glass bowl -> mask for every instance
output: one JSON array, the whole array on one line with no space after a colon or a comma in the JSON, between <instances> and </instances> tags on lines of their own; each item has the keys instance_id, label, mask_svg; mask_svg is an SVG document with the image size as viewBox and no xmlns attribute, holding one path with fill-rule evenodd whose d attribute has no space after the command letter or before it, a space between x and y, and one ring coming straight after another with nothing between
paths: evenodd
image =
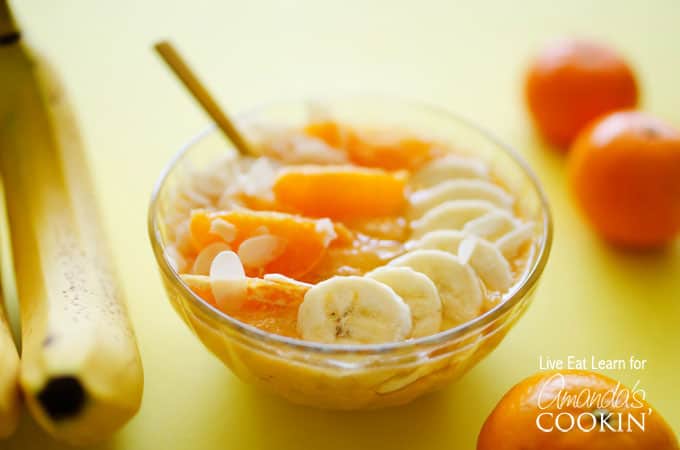
<instances>
[{"instance_id":1,"label":"glass bowl","mask_svg":"<svg viewBox=\"0 0 680 450\"><path fill-rule=\"evenodd\" d=\"M341 122L372 127L399 127L449 142L460 151L476 155L489 163L493 172L515 196L522 215L537 224L534 248L526 273L497 306L473 320L431 336L394 343L375 345L327 345L275 335L237 321L202 300L187 287L174 269L164 250L172 231L167 225L168 218L177 211L174 194L198 168L207 167L227 152L235 151L226 139L211 126L183 147L162 173L153 193L148 216L148 227L152 246L170 302L184 321L207 348L224 362L239 378L296 403L322 408L352 410L383 407L403 404L459 378L495 348L526 309L547 261L551 244L552 222L545 196L535 176L524 161L511 149L468 121L437 107L390 98L364 96L322 100L322 104ZM310 102L273 103L237 117L243 123L257 118L267 122L300 127L307 121Z\"/></svg>"}]
</instances>

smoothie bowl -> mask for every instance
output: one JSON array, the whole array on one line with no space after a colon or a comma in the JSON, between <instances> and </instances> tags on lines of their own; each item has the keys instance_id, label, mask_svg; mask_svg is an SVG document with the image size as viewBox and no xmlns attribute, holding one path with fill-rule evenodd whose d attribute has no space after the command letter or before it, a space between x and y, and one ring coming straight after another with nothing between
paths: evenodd
<instances>
[{"instance_id":1,"label":"smoothie bowl","mask_svg":"<svg viewBox=\"0 0 680 450\"><path fill-rule=\"evenodd\" d=\"M470 123L442 110L419 104L375 97L361 97L322 101L274 104L238 117L238 124L258 154L250 158L239 155L216 129L206 130L184 147L164 172L154 192L149 213L149 231L153 249L170 302L197 337L241 379L300 404L333 409L364 409L403 404L459 378L495 348L526 309L548 258L553 227L544 195L533 173L515 153Z\"/></svg>"}]
</instances>

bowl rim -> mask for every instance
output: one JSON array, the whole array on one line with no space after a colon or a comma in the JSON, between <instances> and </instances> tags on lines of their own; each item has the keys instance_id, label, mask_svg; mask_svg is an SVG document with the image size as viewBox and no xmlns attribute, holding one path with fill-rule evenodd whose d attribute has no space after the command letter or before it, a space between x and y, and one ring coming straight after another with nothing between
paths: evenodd
<instances>
[{"instance_id":1,"label":"bowl rim","mask_svg":"<svg viewBox=\"0 0 680 450\"><path fill-rule=\"evenodd\" d=\"M215 318L223 325L235 332L265 344L270 344L318 354L344 356L352 354L384 354L433 345L448 343L467 336L471 332L482 329L513 309L535 286L547 263L553 241L553 222L546 194L537 176L524 159L514 148L504 143L488 130L463 116L433 103L393 95L369 94L336 96L319 96L294 100L276 100L260 104L236 115L236 119L245 119L269 108L291 104L319 103L332 105L332 101L365 100L385 102L395 102L404 107L423 110L460 124L471 129L507 154L529 180L540 201L544 233L533 264L523 275L521 281L516 283L499 304L472 320L432 335L403 341L379 344L324 344L270 333L239 321L204 301L189 288L169 262L162 241L160 228L157 220L160 194L167 179L187 152L203 139L219 131L213 122L190 139L181 147L164 167L153 188L147 214L147 226L153 252L160 268L201 311Z\"/></svg>"}]
</instances>

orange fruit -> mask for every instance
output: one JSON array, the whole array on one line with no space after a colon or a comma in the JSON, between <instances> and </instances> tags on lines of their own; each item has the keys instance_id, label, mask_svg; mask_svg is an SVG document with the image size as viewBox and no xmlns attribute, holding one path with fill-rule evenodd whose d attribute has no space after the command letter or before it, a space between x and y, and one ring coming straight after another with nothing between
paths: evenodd
<instances>
[{"instance_id":1,"label":"orange fruit","mask_svg":"<svg viewBox=\"0 0 680 450\"><path fill-rule=\"evenodd\" d=\"M246 240L253 237L266 234L281 238L283 245L282 250L260 270L246 267L246 273L250 276L260 276L267 273L278 273L294 278L300 277L309 271L321 260L330 244L337 236L348 240L346 229L316 220L283 213L241 210L209 212L204 210L193 210L189 227L194 246L199 251L210 243L222 241L222 237L211 232L212 220L220 219L234 226L236 230L235 238L227 243L234 251L238 251L241 244Z\"/></svg>"},{"instance_id":2,"label":"orange fruit","mask_svg":"<svg viewBox=\"0 0 680 450\"><path fill-rule=\"evenodd\" d=\"M311 166L287 169L278 176L272 188L277 202L305 216L344 219L360 217L375 217L395 215L399 214L405 206L405 194L406 178L402 174L387 172L383 170L340 166Z\"/></svg>"},{"instance_id":3,"label":"orange fruit","mask_svg":"<svg viewBox=\"0 0 680 450\"><path fill-rule=\"evenodd\" d=\"M634 111L626 111L612 114L599 120L581 134L574 143L569 160L570 181L576 197L587 217L599 233L607 240L623 246L641 248L659 246L673 239L680 230L680 132L662 121L645 113Z\"/></svg>"},{"instance_id":4,"label":"orange fruit","mask_svg":"<svg viewBox=\"0 0 680 450\"><path fill-rule=\"evenodd\" d=\"M678 442L668 424L644 399L644 391L640 389L628 389L612 379L596 373L584 371L560 371L539 373L519 383L504 396L484 423L477 442L477 450L678 450ZM642 429L638 424L644 421Z\"/></svg>"},{"instance_id":5,"label":"orange fruit","mask_svg":"<svg viewBox=\"0 0 680 450\"><path fill-rule=\"evenodd\" d=\"M312 123L306 126L304 130L307 135L320 139L332 147L344 150L352 163L360 166L383 169L392 171L399 170L413 170L419 167L437 155L434 144L431 142L412 137L396 136L384 133L358 133L349 127L330 121Z\"/></svg>"},{"instance_id":6,"label":"orange fruit","mask_svg":"<svg viewBox=\"0 0 680 450\"><path fill-rule=\"evenodd\" d=\"M577 40L562 40L544 48L535 59L529 69L525 83L526 100L533 119L540 132L548 142L560 148L566 148L583 128L594 119L604 114L615 110L631 108L637 104L638 90L634 73L625 60L610 48L592 42Z\"/></svg>"}]
</instances>

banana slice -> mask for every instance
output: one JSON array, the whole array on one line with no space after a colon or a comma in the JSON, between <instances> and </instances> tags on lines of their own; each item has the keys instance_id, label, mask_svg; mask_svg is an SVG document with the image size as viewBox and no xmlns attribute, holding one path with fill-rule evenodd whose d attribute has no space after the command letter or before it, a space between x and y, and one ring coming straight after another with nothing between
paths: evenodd
<instances>
[{"instance_id":1,"label":"banana slice","mask_svg":"<svg viewBox=\"0 0 680 450\"><path fill-rule=\"evenodd\" d=\"M527 222L518 226L513 230L504 235L497 240L495 244L504 256L508 259L514 258L524 244L532 239L535 231L535 224L532 222Z\"/></svg>"},{"instance_id":2,"label":"banana slice","mask_svg":"<svg viewBox=\"0 0 680 450\"><path fill-rule=\"evenodd\" d=\"M488 167L482 162L478 160L457 155L449 155L445 157L436 159L427 164L413 174L410 179L410 185L419 189L426 188L447 180L459 178L488 178Z\"/></svg>"},{"instance_id":3,"label":"banana slice","mask_svg":"<svg viewBox=\"0 0 680 450\"><path fill-rule=\"evenodd\" d=\"M416 250L399 257L389 262L387 266L396 267L408 267L429 277L437 288L443 307L443 316L454 326L469 321L479 314L483 299L481 286L479 280L470 266L460 262L457 257L440 250Z\"/></svg>"},{"instance_id":4,"label":"banana slice","mask_svg":"<svg viewBox=\"0 0 680 450\"><path fill-rule=\"evenodd\" d=\"M369 344L393 342L405 339L411 334L412 329L411 314L408 306L393 290L384 284L370 278L354 276L335 276L312 287L306 294L298 312L298 331L303 339L317 342L343 344Z\"/></svg>"},{"instance_id":5,"label":"banana slice","mask_svg":"<svg viewBox=\"0 0 680 450\"><path fill-rule=\"evenodd\" d=\"M410 309L413 326L411 337L415 338L426 336L437 333L440 329L442 320L442 304L436 286L428 277L407 267L381 267L370 272L365 276L385 284L394 290L396 294L400 296Z\"/></svg>"},{"instance_id":6,"label":"banana slice","mask_svg":"<svg viewBox=\"0 0 680 450\"><path fill-rule=\"evenodd\" d=\"M499 208L465 224L463 231L468 234L474 235L490 241L494 241L500 237L516 228L518 224L518 220L508 212Z\"/></svg>"},{"instance_id":7,"label":"banana slice","mask_svg":"<svg viewBox=\"0 0 680 450\"><path fill-rule=\"evenodd\" d=\"M463 228L466 223L484 215L494 210L495 206L491 203L487 201L477 200L456 200L446 202L431 209L420 219L412 222L412 238L417 238L431 231L444 229L459 230Z\"/></svg>"},{"instance_id":8,"label":"banana slice","mask_svg":"<svg viewBox=\"0 0 680 450\"><path fill-rule=\"evenodd\" d=\"M466 234L458 230L437 230L426 233L418 240L409 245L413 248L420 249L432 249L444 251L457 255L460 243L465 239Z\"/></svg>"},{"instance_id":9,"label":"banana slice","mask_svg":"<svg viewBox=\"0 0 680 450\"><path fill-rule=\"evenodd\" d=\"M485 240L472 236L468 236L460 244L458 250L458 257L463 262L469 263L484 283L488 289L503 292L512 287L512 273L511 268L508 262L496 246Z\"/></svg>"},{"instance_id":10,"label":"banana slice","mask_svg":"<svg viewBox=\"0 0 680 450\"><path fill-rule=\"evenodd\" d=\"M481 200L488 201L496 206L505 210L511 210L514 200L512 196L500 187L489 181L478 179L456 179L445 181L430 188L415 192L410 198L410 206L407 212L410 218L419 218L430 209L447 201L456 200Z\"/></svg>"}]
</instances>

